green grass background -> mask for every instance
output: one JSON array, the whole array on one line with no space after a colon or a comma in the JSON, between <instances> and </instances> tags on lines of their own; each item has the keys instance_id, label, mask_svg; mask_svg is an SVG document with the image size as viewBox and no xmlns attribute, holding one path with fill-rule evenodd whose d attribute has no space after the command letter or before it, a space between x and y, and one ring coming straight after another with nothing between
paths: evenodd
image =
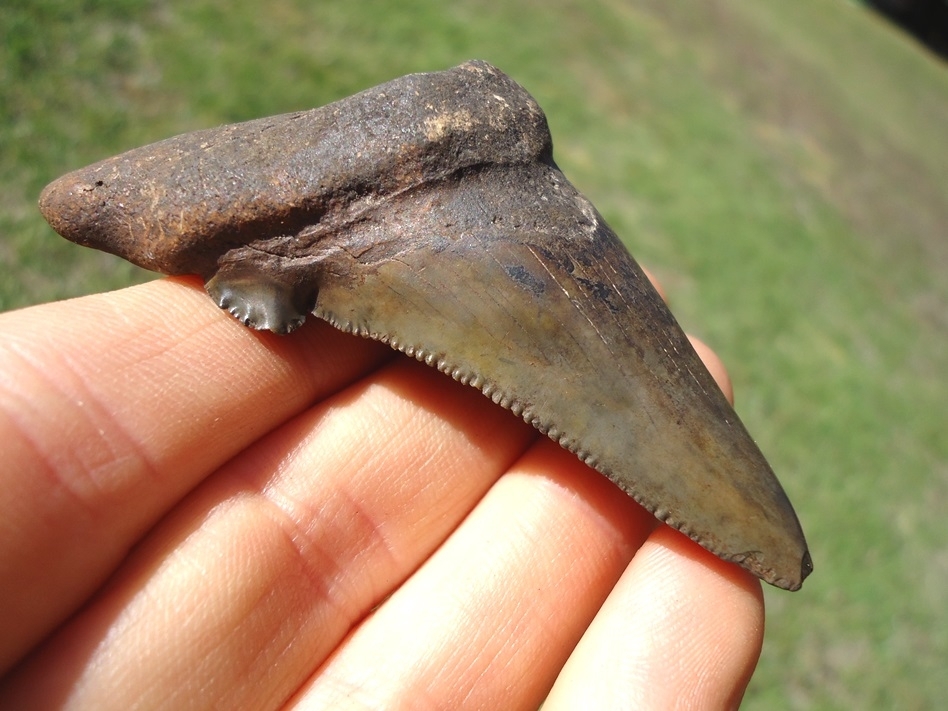
<instances>
[{"instance_id":1,"label":"green grass background","mask_svg":"<svg viewBox=\"0 0 948 711\"><path fill-rule=\"evenodd\" d=\"M122 150L184 131L319 105L410 71L442 69L474 56L494 62L533 92L548 114L561 168L597 205L639 260L660 275L681 322L716 348L732 369L741 414L781 477L808 533L816 569L801 593L767 591L768 625L762 660L744 702L748 709L938 708L948 696L948 417L948 68L858 4L839 0L653 0L369 1L245 0L5 0L0 9L0 310L72 296L151 278L114 258L81 249L58 238L41 219L34 205L42 186L59 174Z\"/></svg>"}]
</instances>

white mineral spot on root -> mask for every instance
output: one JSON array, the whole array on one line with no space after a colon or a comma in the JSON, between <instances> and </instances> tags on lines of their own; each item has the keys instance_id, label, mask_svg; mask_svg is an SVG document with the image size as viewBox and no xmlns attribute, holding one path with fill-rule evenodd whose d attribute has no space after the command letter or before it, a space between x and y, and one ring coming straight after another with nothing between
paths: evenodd
<instances>
[{"instance_id":1,"label":"white mineral spot on root","mask_svg":"<svg viewBox=\"0 0 948 711\"><path fill-rule=\"evenodd\" d=\"M430 141L437 141L445 136L458 131L468 131L473 127L473 123L470 112L465 109L452 112L447 112L431 117L425 118L424 125L426 138Z\"/></svg>"}]
</instances>

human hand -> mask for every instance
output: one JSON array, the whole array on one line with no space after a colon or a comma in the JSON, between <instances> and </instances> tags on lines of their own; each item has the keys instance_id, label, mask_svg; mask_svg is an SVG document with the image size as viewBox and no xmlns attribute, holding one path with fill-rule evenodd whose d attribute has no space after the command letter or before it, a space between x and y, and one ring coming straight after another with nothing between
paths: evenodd
<instances>
[{"instance_id":1,"label":"human hand","mask_svg":"<svg viewBox=\"0 0 948 711\"><path fill-rule=\"evenodd\" d=\"M344 334L313 318L290 338L248 331L218 310L192 279L165 279L129 289L0 315L0 437L6 454L0 472L0 660L1 708L537 708L663 708L736 707L757 660L763 632L762 594L757 580L662 525L603 477L471 388L373 342ZM698 347L720 383L726 377L713 355Z\"/></svg>"}]
</instances>

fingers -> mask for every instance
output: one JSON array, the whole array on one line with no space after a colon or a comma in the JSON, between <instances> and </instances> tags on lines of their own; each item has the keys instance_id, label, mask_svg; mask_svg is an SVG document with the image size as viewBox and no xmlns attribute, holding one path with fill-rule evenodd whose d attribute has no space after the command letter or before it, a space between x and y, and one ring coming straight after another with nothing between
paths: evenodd
<instances>
[{"instance_id":1,"label":"fingers","mask_svg":"<svg viewBox=\"0 0 948 711\"><path fill-rule=\"evenodd\" d=\"M5 455L0 472L0 539L0 609L4 609L4 634L0 636L0 670L4 669L73 610L111 573L129 549L169 508L218 466L314 399L333 392L390 356L386 348L344 335L320 323L308 327L299 338L284 339L253 333L223 316L194 282L166 279L123 291L12 312L0 316L0 433Z\"/></svg>"},{"instance_id":2,"label":"fingers","mask_svg":"<svg viewBox=\"0 0 948 711\"><path fill-rule=\"evenodd\" d=\"M291 339L268 338L227 321L198 291L167 280L126 292L118 319L110 301L82 301L93 323L120 321L107 333L97 333L54 305L40 315L67 348L14 340L0 356L22 370L0 382L0 426L13 436L18 465L1 475L15 493L0 503L15 510L10 530L39 558L4 552L0 572L24 570L24 587L35 596L48 584L40 567L51 563L56 605L43 605L42 624L24 624L18 648L76 607L158 519L164 516L99 595L20 667L0 691L0 706L124 707L157 705L277 708L288 699L301 708L320 708L358 699L369 705L396 705L417 694L435 707L537 707L566 663L548 703L570 705L583 687L607 684L645 704L669 700L648 693L655 678L666 691L686 689L693 700L737 700L758 652L762 625L759 584L655 521L614 486L544 438L523 454L536 434L478 393L406 358L386 362L388 350L317 324ZM168 327L137 315L157 298L170 304ZM29 597L0 581L0 593L29 614ZM36 320L25 310L17 323L0 322L14 335ZM17 509L17 501L31 501L40 521ZM43 407L23 407L27 392L38 393ZM91 366L79 361L94 348Z\"/></svg>"},{"instance_id":3,"label":"fingers","mask_svg":"<svg viewBox=\"0 0 948 711\"><path fill-rule=\"evenodd\" d=\"M22 708L60 706L66 697L75 708L157 707L185 680L187 698L176 699L175 708L273 708L295 691L361 618L424 561L535 436L533 430L477 393L416 362L402 358L283 425L215 474L153 532L100 596L24 665L0 693L0 705Z\"/></svg>"},{"instance_id":4,"label":"fingers","mask_svg":"<svg viewBox=\"0 0 948 711\"><path fill-rule=\"evenodd\" d=\"M734 395L732 382L722 361L704 342L697 338L689 335L689 339L693 347L727 399L733 405L734 403Z\"/></svg>"},{"instance_id":5,"label":"fingers","mask_svg":"<svg viewBox=\"0 0 948 711\"><path fill-rule=\"evenodd\" d=\"M756 662L762 641L763 613L760 583L735 566L724 563L675 531L661 525L603 479L542 439L492 490L434 556L357 629L291 702L291 708L393 707L407 699L425 699L431 706L451 708L536 708L591 619L595 619L566 666L544 708L729 708L737 705ZM731 387L722 363L696 338L695 346L729 398ZM618 579L618 587L600 612L600 603Z\"/></svg>"},{"instance_id":6,"label":"fingers","mask_svg":"<svg viewBox=\"0 0 948 711\"><path fill-rule=\"evenodd\" d=\"M543 709L605 708L614 709L720 709L737 708L760 653L763 631L763 605L760 585L752 576L734 565L724 563L668 527L660 527L649 537L597 615L559 677Z\"/></svg>"},{"instance_id":7,"label":"fingers","mask_svg":"<svg viewBox=\"0 0 948 711\"><path fill-rule=\"evenodd\" d=\"M357 629L290 703L291 708L393 707L407 699L426 699L432 706L450 708L536 708L566 663L544 708L735 708L754 668L762 643L763 613L760 583L737 567L721 561L680 534L661 525L610 484L543 439L503 477L436 554ZM725 388L727 375L718 359L708 365ZM602 611L599 604L619 581ZM699 354L714 355L698 341Z\"/></svg>"},{"instance_id":8,"label":"fingers","mask_svg":"<svg viewBox=\"0 0 948 711\"><path fill-rule=\"evenodd\" d=\"M494 487L444 545L358 629L297 696L290 708L313 709L342 708L356 701L358 708L396 708L409 699L423 699L432 708L537 708L573 646L632 556L657 521L615 487L549 440L541 439Z\"/></svg>"},{"instance_id":9,"label":"fingers","mask_svg":"<svg viewBox=\"0 0 948 711\"><path fill-rule=\"evenodd\" d=\"M674 530L662 525L654 530L611 593L565 665L545 703L544 709L602 708L617 709L678 709L737 708L755 667L762 646L764 621L762 592L758 581L737 566L725 563ZM689 337L696 351L730 402L734 403L732 385L722 361L700 339ZM650 273L655 288L661 289Z\"/></svg>"},{"instance_id":10,"label":"fingers","mask_svg":"<svg viewBox=\"0 0 948 711\"><path fill-rule=\"evenodd\" d=\"M640 267L652 285L661 297L663 301L667 301L667 296L662 285L655 275L648 269L644 267Z\"/></svg>"}]
</instances>

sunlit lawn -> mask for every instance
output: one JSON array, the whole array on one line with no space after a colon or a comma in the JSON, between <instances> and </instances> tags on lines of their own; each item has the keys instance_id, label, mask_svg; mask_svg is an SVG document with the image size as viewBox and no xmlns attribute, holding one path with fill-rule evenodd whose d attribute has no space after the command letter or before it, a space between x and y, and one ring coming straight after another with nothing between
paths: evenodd
<instances>
[{"instance_id":1,"label":"sunlit lawn","mask_svg":"<svg viewBox=\"0 0 948 711\"><path fill-rule=\"evenodd\" d=\"M768 632L763 658L745 703L747 708L936 708L948 695L948 525L948 439L945 435L948 395L948 69L854 3L825 0L687 1L507 2L319 2L273 0L262 15L259 4L242 0L168 3L32 1L0 5L0 309L112 288L149 277L117 260L67 244L46 228L34 206L41 187L62 172L134 146L184 131L322 104L409 71L441 69L475 56L495 63L527 87L547 110L561 167L605 215L636 256L661 277L683 324L713 345L730 365L737 386L738 410L768 455L794 501L810 540L816 571L799 594L768 591Z\"/></svg>"}]
</instances>

